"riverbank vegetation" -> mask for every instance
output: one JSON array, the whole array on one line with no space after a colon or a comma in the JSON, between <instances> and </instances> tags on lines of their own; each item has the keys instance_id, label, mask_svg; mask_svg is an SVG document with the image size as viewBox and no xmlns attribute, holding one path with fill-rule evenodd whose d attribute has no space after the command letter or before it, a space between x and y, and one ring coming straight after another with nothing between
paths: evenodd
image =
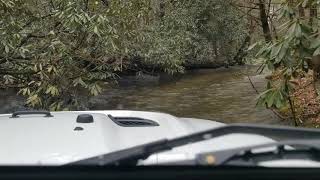
<instances>
[{"instance_id":1,"label":"riverbank vegetation","mask_svg":"<svg viewBox=\"0 0 320 180\"><path fill-rule=\"evenodd\" d=\"M307 126L318 127L320 120L320 103L316 86L316 82L318 77L320 61L320 48L318 11L319 7L318 1L312 0L305 0L297 1L287 0L280 4L275 4L277 17L275 20L277 27L273 29L275 35L265 39L266 44L262 47L256 57L264 59L264 66L271 70L271 75L267 77L269 79L266 91L261 95L258 103L272 109L275 109L287 118L293 120L296 126Z\"/></svg>"},{"instance_id":2,"label":"riverbank vegetation","mask_svg":"<svg viewBox=\"0 0 320 180\"><path fill-rule=\"evenodd\" d=\"M152 73L161 71L169 73L183 72L185 68L190 68L198 66L209 66L218 67L224 64L242 64L243 57L238 52L243 50L243 43L248 35L247 31L244 25L245 20L234 7L230 6L231 0L213 0L209 1L195 0L178 1L174 0L111 0L81 0L32 0L28 1L20 0L0 0L0 78L2 88L19 88L19 93L27 97L27 105L35 108L55 110L67 109L77 109L81 103L79 100L80 94L97 95L102 91L103 84L123 74L135 72Z\"/></svg>"}]
</instances>

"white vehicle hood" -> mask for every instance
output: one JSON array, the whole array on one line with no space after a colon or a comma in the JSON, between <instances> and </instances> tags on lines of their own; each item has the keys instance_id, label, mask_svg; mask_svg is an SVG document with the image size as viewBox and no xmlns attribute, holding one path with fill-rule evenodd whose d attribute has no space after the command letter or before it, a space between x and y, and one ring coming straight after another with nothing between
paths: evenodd
<instances>
[{"instance_id":1,"label":"white vehicle hood","mask_svg":"<svg viewBox=\"0 0 320 180\"><path fill-rule=\"evenodd\" d=\"M177 137L225 125L219 122L185 118L178 118L168 114L151 112L127 111L87 111L85 112L60 112L52 113L54 117L45 118L40 115L25 115L18 118L10 118L12 115L0 115L0 142L2 145L0 149L0 165L61 165L80 160L120 150L165 138L171 139ZM141 164L154 164L176 160L180 160L193 158L196 153L217 150L262 144L269 142L273 142L273 140L262 136L243 134L233 134L190 145L183 146L169 151L153 155ZM107 116L109 114L118 117L138 117L155 121L160 126L148 127L123 127L116 124ZM78 114L91 114L94 119L93 123L84 124L75 122ZM83 131L75 131L75 127L82 127Z\"/></svg>"}]
</instances>

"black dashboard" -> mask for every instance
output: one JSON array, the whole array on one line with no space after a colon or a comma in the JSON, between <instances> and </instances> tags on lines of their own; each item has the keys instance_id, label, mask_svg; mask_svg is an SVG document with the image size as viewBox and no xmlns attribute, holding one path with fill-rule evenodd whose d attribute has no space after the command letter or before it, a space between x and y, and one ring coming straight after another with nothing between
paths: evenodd
<instances>
[{"instance_id":1,"label":"black dashboard","mask_svg":"<svg viewBox=\"0 0 320 180\"><path fill-rule=\"evenodd\" d=\"M48 179L52 180L61 179L88 179L93 180L106 179L125 180L129 179L140 180L148 180L153 179L160 180L164 179L171 180L202 180L207 179L216 180L221 179L225 180L230 179L239 180L243 179L250 180L265 180L270 179L274 180L281 179L299 180L306 179L310 180L315 179L320 179L320 169L293 169L283 168L279 169L267 168L246 168L224 167L215 168L213 167L171 166L143 167L109 167L79 166L75 167L69 166L63 167L0 167L0 179L19 179L28 180L30 179L35 180L42 179L40 180Z\"/></svg>"}]
</instances>

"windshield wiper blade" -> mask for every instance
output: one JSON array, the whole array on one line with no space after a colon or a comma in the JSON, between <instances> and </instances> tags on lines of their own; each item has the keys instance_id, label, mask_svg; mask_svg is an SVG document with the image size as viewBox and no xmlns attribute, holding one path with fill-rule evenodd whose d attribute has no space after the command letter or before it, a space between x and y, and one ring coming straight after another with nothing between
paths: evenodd
<instances>
[{"instance_id":1,"label":"windshield wiper blade","mask_svg":"<svg viewBox=\"0 0 320 180\"><path fill-rule=\"evenodd\" d=\"M242 166L256 166L259 162L276 160L291 159L310 159L318 161L320 160L320 140L291 140L287 141L282 141L273 143L269 143L261 145L250 146L218 151L206 153L202 153L197 155L195 164L204 165L208 165L219 166L223 165Z\"/></svg>"},{"instance_id":2,"label":"windshield wiper blade","mask_svg":"<svg viewBox=\"0 0 320 180\"><path fill-rule=\"evenodd\" d=\"M141 160L147 159L150 155L173 149L173 148L185 145L207 140L226 135L230 134L239 133L251 134L260 135L276 139L320 139L320 131L316 129L297 128L265 125L236 124L221 126L216 128L184 136L169 140L167 139L163 139L158 141L145 144L122 150L102 155L97 156L82 160L67 164L68 165L137 165L138 161Z\"/></svg>"}]
</instances>

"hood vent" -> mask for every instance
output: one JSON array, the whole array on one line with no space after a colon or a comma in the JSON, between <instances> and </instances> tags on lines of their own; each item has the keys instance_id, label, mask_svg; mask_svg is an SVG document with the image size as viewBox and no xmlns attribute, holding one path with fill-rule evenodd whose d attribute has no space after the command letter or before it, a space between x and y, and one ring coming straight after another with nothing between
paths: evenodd
<instances>
[{"instance_id":1,"label":"hood vent","mask_svg":"<svg viewBox=\"0 0 320 180\"><path fill-rule=\"evenodd\" d=\"M109 115L108 115L110 119L118 125L124 127L145 127L158 126L160 125L156 122L151 120L145 119L134 117L116 117Z\"/></svg>"}]
</instances>

